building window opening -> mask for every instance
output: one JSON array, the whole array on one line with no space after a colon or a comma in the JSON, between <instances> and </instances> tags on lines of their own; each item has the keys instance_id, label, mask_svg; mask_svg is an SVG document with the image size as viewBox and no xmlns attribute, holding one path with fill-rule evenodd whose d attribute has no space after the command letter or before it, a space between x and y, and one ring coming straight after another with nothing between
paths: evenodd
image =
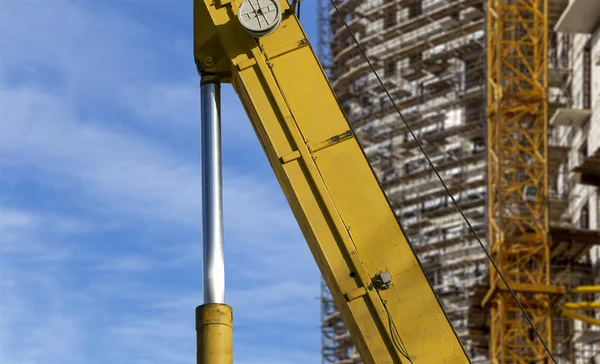
<instances>
[{"instance_id":1,"label":"building window opening","mask_svg":"<svg viewBox=\"0 0 600 364\"><path fill-rule=\"evenodd\" d=\"M385 13L383 25L384 29L386 29L393 26L397 24L397 13L394 9L390 11Z\"/></svg>"},{"instance_id":2,"label":"building window opening","mask_svg":"<svg viewBox=\"0 0 600 364\"><path fill-rule=\"evenodd\" d=\"M582 229L589 229L589 205L587 202L582 208L580 214L579 223L579 227Z\"/></svg>"}]
</instances>

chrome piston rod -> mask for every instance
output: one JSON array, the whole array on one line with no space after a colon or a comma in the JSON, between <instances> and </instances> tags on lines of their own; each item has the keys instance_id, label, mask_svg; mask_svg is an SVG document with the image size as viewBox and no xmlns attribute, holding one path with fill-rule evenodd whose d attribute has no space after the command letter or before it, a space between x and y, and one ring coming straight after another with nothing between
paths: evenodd
<instances>
[{"instance_id":1,"label":"chrome piston rod","mask_svg":"<svg viewBox=\"0 0 600 364\"><path fill-rule=\"evenodd\" d=\"M225 299L225 290L223 240L222 176L221 161L220 108L220 87L219 80L210 76L203 76L201 82L201 147L202 179L202 211L203 233L203 288L204 304L196 308L197 354L197 364L233 364L232 353L232 308L224 303Z\"/></svg>"},{"instance_id":2,"label":"chrome piston rod","mask_svg":"<svg viewBox=\"0 0 600 364\"><path fill-rule=\"evenodd\" d=\"M209 77L202 77L201 86L201 143L202 199L203 245L203 285L204 303L225 303L225 283L223 237L222 177L221 156L220 94L220 85L218 80Z\"/></svg>"}]
</instances>

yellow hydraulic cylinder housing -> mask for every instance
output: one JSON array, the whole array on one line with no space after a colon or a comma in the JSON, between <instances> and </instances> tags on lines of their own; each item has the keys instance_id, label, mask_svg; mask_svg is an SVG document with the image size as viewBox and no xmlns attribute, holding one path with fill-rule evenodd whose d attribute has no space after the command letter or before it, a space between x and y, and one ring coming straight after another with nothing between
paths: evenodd
<instances>
[{"instance_id":1,"label":"yellow hydraulic cylinder housing","mask_svg":"<svg viewBox=\"0 0 600 364\"><path fill-rule=\"evenodd\" d=\"M232 353L232 311L230 306L223 304L209 304L200 305L196 310L197 349L197 363L206 364L233 364Z\"/></svg>"},{"instance_id":2,"label":"yellow hydraulic cylinder housing","mask_svg":"<svg viewBox=\"0 0 600 364\"><path fill-rule=\"evenodd\" d=\"M230 82L238 94L338 308L365 363L470 363L469 359L445 313L401 227L336 99L325 75L292 9L286 0L194 0L194 56L201 76L219 77L221 82Z\"/></svg>"}]
</instances>

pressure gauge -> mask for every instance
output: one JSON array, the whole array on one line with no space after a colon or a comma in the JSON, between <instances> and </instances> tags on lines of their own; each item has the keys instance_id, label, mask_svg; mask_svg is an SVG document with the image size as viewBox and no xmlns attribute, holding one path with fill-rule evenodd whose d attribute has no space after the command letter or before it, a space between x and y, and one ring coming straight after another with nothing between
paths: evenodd
<instances>
[{"instance_id":1,"label":"pressure gauge","mask_svg":"<svg viewBox=\"0 0 600 364\"><path fill-rule=\"evenodd\" d=\"M238 11L238 18L241 24L247 33L254 37L260 37L268 35L275 31L281 22L282 16L280 6L277 0L244 0L240 5Z\"/></svg>"}]
</instances>

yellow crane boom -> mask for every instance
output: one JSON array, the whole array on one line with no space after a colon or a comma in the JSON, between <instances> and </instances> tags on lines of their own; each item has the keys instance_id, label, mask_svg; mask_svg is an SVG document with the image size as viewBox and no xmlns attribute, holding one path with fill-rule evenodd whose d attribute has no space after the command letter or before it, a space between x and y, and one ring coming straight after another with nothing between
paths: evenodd
<instances>
[{"instance_id":1,"label":"yellow crane boom","mask_svg":"<svg viewBox=\"0 0 600 364\"><path fill-rule=\"evenodd\" d=\"M419 261L410 245L337 101L325 75L291 6L286 0L194 0L194 57L204 84L230 82L239 96L334 300L365 363L470 363L469 359L423 271ZM219 311L224 305L210 304L216 319L200 308L198 347L217 347L207 336L212 323L228 326L228 311ZM222 363L216 359L214 349L211 354L198 353L198 361L204 363Z\"/></svg>"}]
</instances>

